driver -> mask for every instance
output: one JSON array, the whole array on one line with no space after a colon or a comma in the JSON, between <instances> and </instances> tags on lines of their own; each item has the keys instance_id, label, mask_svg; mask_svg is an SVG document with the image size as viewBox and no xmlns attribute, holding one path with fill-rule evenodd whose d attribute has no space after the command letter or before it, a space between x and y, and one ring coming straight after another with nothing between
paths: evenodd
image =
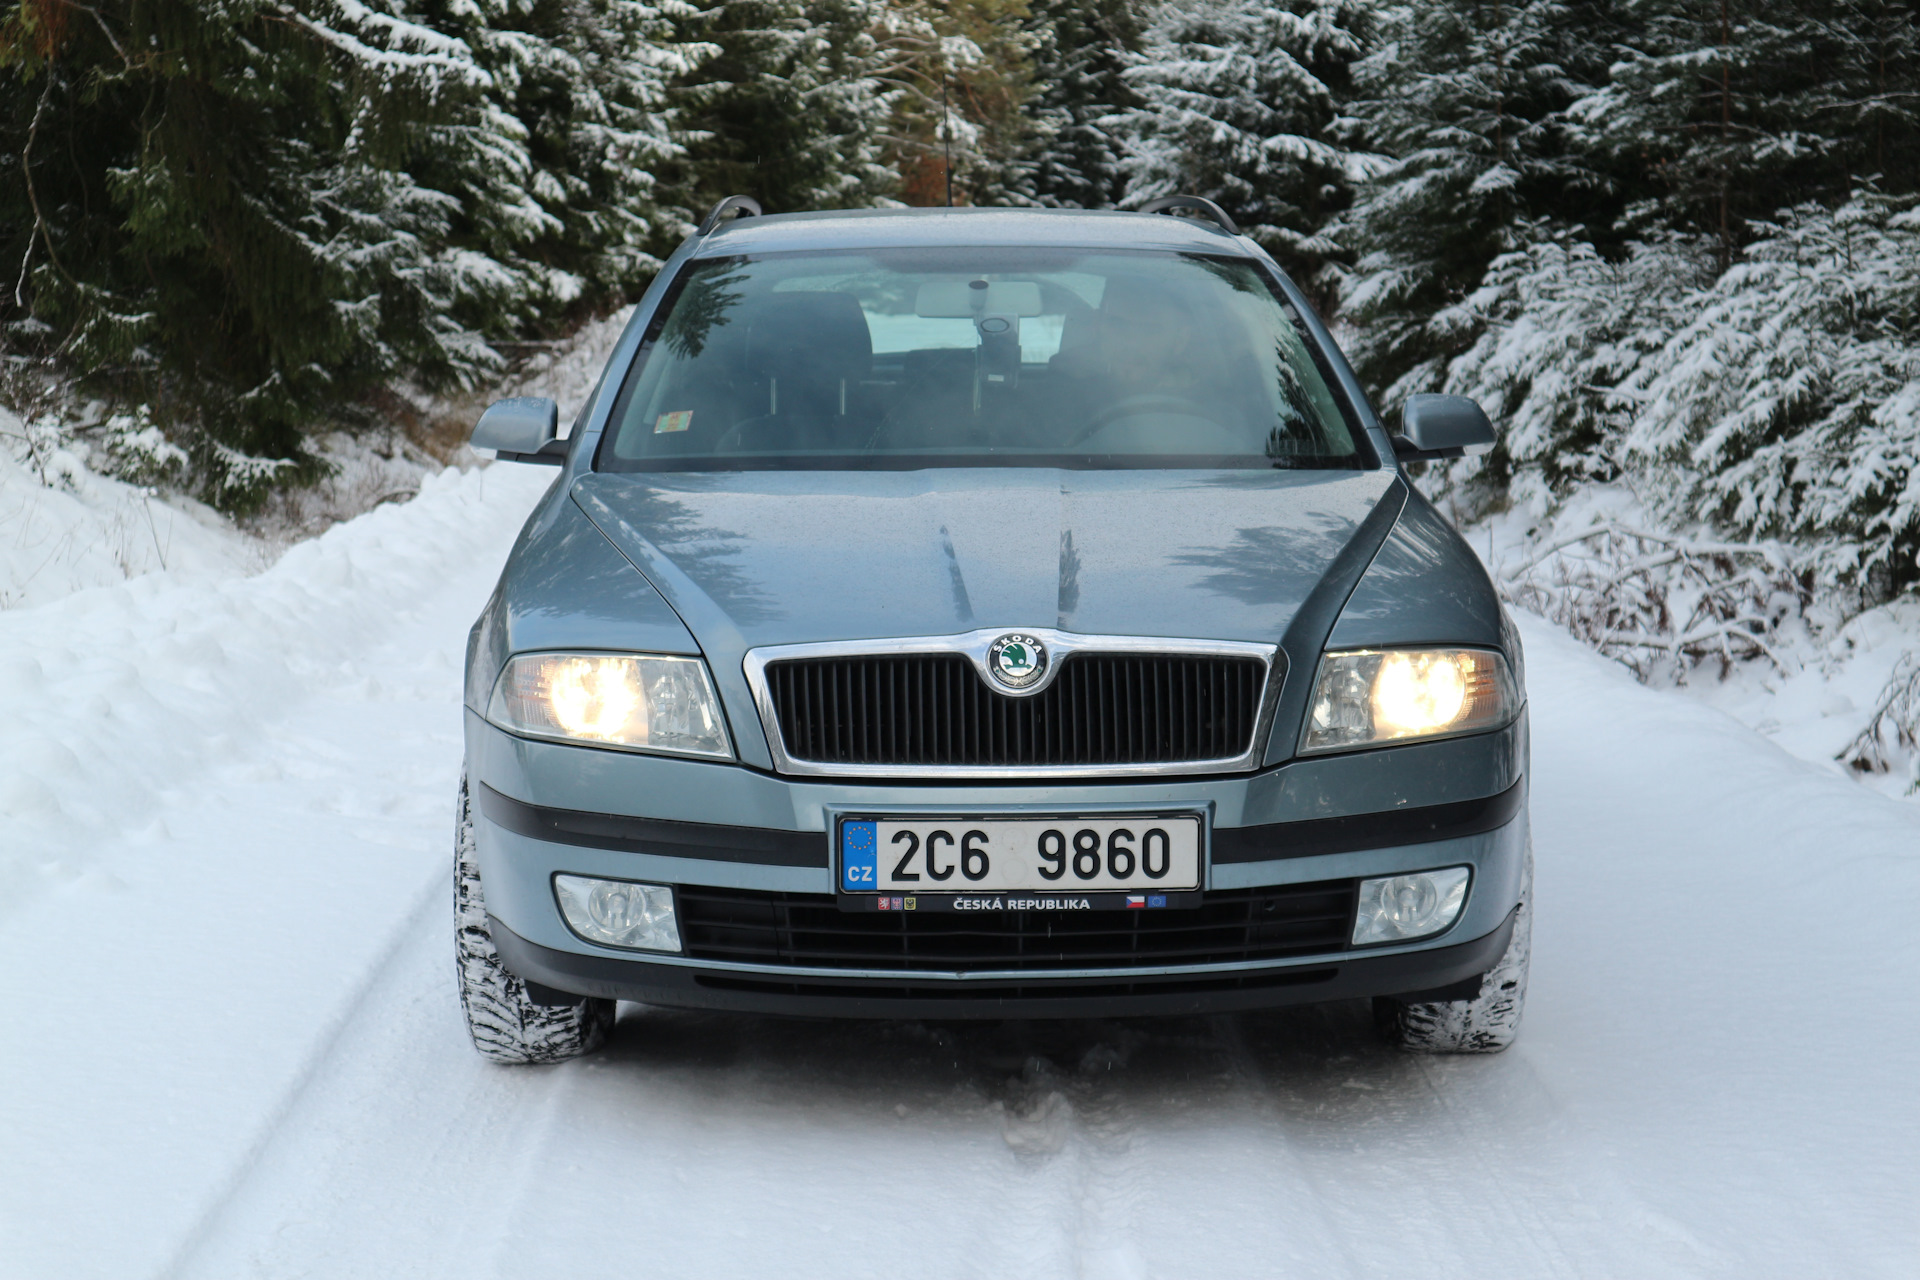
<instances>
[{"instance_id":1,"label":"driver","mask_svg":"<svg viewBox=\"0 0 1920 1280\"><path fill-rule=\"evenodd\" d=\"M1090 315L1083 337L1053 361L1066 404L1072 406L1067 416L1083 425L1096 423L1116 407L1148 396L1191 400L1198 391L1193 355L1195 320L1187 302L1167 286L1132 276L1109 277L1098 309Z\"/></svg>"},{"instance_id":2,"label":"driver","mask_svg":"<svg viewBox=\"0 0 1920 1280\"><path fill-rule=\"evenodd\" d=\"M1172 291L1130 277L1112 277L1103 291L1091 353L1099 375L1114 389L1113 398L1151 394L1181 394L1192 386L1186 358L1192 337L1193 318L1184 300Z\"/></svg>"}]
</instances>

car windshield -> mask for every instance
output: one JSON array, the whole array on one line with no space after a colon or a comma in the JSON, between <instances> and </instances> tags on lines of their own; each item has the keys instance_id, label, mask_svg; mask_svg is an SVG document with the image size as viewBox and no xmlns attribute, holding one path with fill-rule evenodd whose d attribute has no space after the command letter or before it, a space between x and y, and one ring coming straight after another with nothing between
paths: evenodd
<instances>
[{"instance_id":1,"label":"car windshield","mask_svg":"<svg viewBox=\"0 0 1920 1280\"><path fill-rule=\"evenodd\" d=\"M604 471L970 466L1360 468L1373 463L1286 300L1255 263L1190 254L968 248L753 255L692 261L677 277L614 408L598 463Z\"/></svg>"}]
</instances>

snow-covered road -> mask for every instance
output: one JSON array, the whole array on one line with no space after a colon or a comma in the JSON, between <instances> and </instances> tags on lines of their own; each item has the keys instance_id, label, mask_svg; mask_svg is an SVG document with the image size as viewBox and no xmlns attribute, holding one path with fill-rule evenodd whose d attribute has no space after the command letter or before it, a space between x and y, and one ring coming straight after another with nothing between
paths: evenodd
<instances>
[{"instance_id":1,"label":"snow-covered road","mask_svg":"<svg viewBox=\"0 0 1920 1280\"><path fill-rule=\"evenodd\" d=\"M1418 1060L1377 1048L1358 1005L1177 1022L938 1026L758 1020L625 1007L608 1051L553 1069L490 1067L466 1045L452 983L447 843L459 751L458 666L465 633L546 473L498 469L437 479L418 500L339 527L262 575L209 588L135 581L0 618L0 967L11 981L0 1059L0 1277L619 1277L1913 1276L1920 1273L1920 1040L1913 994L1920 986L1920 805L1893 802L1787 755L1716 711L1639 685L1542 625L1528 625L1538 900L1533 991L1519 1045L1499 1058Z\"/></svg>"}]
</instances>

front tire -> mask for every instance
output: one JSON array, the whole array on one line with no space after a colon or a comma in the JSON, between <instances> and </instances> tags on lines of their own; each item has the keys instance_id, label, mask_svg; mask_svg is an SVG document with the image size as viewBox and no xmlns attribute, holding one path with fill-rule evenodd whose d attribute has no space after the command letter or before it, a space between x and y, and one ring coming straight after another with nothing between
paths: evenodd
<instances>
[{"instance_id":1,"label":"front tire","mask_svg":"<svg viewBox=\"0 0 1920 1280\"><path fill-rule=\"evenodd\" d=\"M1374 999L1375 1019L1385 1039L1396 1048L1409 1053L1496 1053L1505 1050L1516 1038L1525 1000L1530 959L1533 858L1530 836L1525 855L1520 901L1510 942L1498 962L1481 978L1478 994L1468 999L1441 1001L1404 1001L1389 996Z\"/></svg>"},{"instance_id":2,"label":"front tire","mask_svg":"<svg viewBox=\"0 0 1920 1280\"><path fill-rule=\"evenodd\" d=\"M589 997L574 1005L542 1005L530 1000L524 981L503 967L490 934L477 861L468 783L463 773L456 814L455 883L456 965L463 1011L475 1049L491 1061L508 1064L551 1063L593 1052L603 1044L614 1019L614 1001Z\"/></svg>"}]
</instances>

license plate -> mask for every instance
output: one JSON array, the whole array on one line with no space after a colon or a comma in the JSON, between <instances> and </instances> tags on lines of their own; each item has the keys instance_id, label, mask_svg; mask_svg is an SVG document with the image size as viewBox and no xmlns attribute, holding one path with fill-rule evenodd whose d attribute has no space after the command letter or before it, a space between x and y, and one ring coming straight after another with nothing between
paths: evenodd
<instances>
[{"instance_id":1,"label":"license plate","mask_svg":"<svg viewBox=\"0 0 1920 1280\"><path fill-rule=\"evenodd\" d=\"M838 829L838 883L842 894L879 894L1109 893L1155 895L1200 889L1204 832L1198 813L1020 818L937 817L925 818L843 818Z\"/></svg>"}]
</instances>

